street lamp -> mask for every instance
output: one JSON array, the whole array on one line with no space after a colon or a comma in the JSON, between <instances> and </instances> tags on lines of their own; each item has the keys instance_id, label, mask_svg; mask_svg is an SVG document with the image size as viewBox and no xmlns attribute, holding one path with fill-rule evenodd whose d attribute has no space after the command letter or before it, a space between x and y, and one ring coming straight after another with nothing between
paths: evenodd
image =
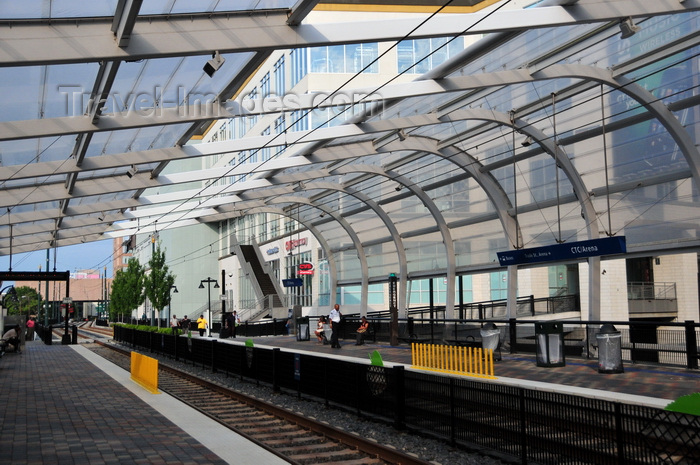
<instances>
[{"instance_id":1,"label":"street lamp","mask_svg":"<svg viewBox=\"0 0 700 465\"><path fill-rule=\"evenodd\" d=\"M172 317L172 309L171 305L172 299L172 294L174 293L178 293L178 290L176 286L174 285L172 285L170 289L171 292L169 296L169 300L168 304L169 310L169 321Z\"/></svg>"},{"instance_id":2,"label":"street lamp","mask_svg":"<svg viewBox=\"0 0 700 465\"><path fill-rule=\"evenodd\" d=\"M208 337L211 337L211 328L212 324L211 317L211 283L214 283L214 288L216 289L220 288L217 280L216 280L209 277L205 280L201 280L200 284L198 288L200 289L204 289L204 283L207 283L208 295L208 324L209 326Z\"/></svg>"}]
</instances>

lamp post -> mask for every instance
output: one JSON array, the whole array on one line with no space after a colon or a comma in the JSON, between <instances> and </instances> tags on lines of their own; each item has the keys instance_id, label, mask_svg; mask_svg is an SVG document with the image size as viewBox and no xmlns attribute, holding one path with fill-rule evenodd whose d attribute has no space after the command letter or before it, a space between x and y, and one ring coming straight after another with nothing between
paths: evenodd
<instances>
[{"instance_id":1,"label":"lamp post","mask_svg":"<svg viewBox=\"0 0 700 465\"><path fill-rule=\"evenodd\" d=\"M212 324L211 317L211 283L214 283L214 288L216 289L220 288L217 280L209 278L201 280L200 284L198 288L200 289L204 289L204 283L207 283L208 295L208 319L207 319L209 327L208 333L208 337L211 337L211 328Z\"/></svg>"},{"instance_id":2,"label":"lamp post","mask_svg":"<svg viewBox=\"0 0 700 465\"><path fill-rule=\"evenodd\" d=\"M168 305L169 309L169 315L168 322L172 317L172 309L171 305L172 299L172 294L174 293L178 293L178 291L177 286L173 285L172 285L170 289L171 292L170 292Z\"/></svg>"}]
</instances>

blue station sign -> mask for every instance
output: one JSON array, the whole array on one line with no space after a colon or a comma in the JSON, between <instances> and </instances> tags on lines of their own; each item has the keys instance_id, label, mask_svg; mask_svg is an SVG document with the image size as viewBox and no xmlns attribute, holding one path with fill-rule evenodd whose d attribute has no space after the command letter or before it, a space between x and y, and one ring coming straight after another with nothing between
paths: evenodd
<instances>
[{"instance_id":1,"label":"blue station sign","mask_svg":"<svg viewBox=\"0 0 700 465\"><path fill-rule=\"evenodd\" d=\"M299 287L303 286L303 279L301 278L292 278L288 279L282 279L283 285L283 287Z\"/></svg>"},{"instance_id":2,"label":"blue station sign","mask_svg":"<svg viewBox=\"0 0 700 465\"><path fill-rule=\"evenodd\" d=\"M497 253L500 265L505 266L553 261L575 260L589 257L626 253L626 240L624 236L618 236L591 240L558 244L548 246L526 249L513 250Z\"/></svg>"}]
</instances>

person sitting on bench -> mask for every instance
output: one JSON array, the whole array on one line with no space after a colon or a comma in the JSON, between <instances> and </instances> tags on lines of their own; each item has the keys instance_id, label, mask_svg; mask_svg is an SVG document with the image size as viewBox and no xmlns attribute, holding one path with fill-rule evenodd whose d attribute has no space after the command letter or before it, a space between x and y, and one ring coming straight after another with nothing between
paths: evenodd
<instances>
[{"instance_id":1,"label":"person sitting on bench","mask_svg":"<svg viewBox=\"0 0 700 465\"><path fill-rule=\"evenodd\" d=\"M326 321L324 316L321 316L318 321L317 325L317 329L313 332L317 337L319 342L322 343L327 344L327 340L325 334L325 326Z\"/></svg>"},{"instance_id":2,"label":"person sitting on bench","mask_svg":"<svg viewBox=\"0 0 700 465\"><path fill-rule=\"evenodd\" d=\"M362 316L360 325L356 332L356 345L364 345L364 339L369 328L369 323L364 315Z\"/></svg>"},{"instance_id":3,"label":"person sitting on bench","mask_svg":"<svg viewBox=\"0 0 700 465\"><path fill-rule=\"evenodd\" d=\"M0 340L0 343L3 347L3 352L11 349L19 354L21 352L20 345L20 339L19 326L15 325L10 328L2 337Z\"/></svg>"}]
</instances>

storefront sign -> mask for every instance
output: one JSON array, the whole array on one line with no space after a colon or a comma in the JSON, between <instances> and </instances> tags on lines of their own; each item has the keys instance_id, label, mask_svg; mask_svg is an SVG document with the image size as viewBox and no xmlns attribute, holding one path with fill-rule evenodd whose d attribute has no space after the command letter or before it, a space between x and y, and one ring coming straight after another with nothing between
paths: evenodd
<instances>
[{"instance_id":1,"label":"storefront sign","mask_svg":"<svg viewBox=\"0 0 700 465\"><path fill-rule=\"evenodd\" d=\"M297 239L288 241L285 242L285 247L286 251L290 251L299 246L308 244L307 243L307 238L301 238Z\"/></svg>"},{"instance_id":2,"label":"storefront sign","mask_svg":"<svg viewBox=\"0 0 700 465\"><path fill-rule=\"evenodd\" d=\"M272 255L278 253L279 251L279 247L274 247L269 249L265 252L269 255Z\"/></svg>"},{"instance_id":3,"label":"storefront sign","mask_svg":"<svg viewBox=\"0 0 700 465\"><path fill-rule=\"evenodd\" d=\"M618 236L592 240L558 244L549 246L526 249L512 250L505 252L498 252L497 255L501 266L505 266L534 263L550 261L557 261L574 260L596 256L608 255L626 253L626 241L624 236Z\"/></svg>"},{"instance_id":4,"label":"storefront sign","mask_svg":"<svg viewBox=\"0 0 700 465\"><path fill-rule=\"evenodd\" d=\"M300 275L313 275L314 273L314 267L313 263L307 262L303 262L298 265L298 269L297 274Z\"/></svg>"}]
</instances>

